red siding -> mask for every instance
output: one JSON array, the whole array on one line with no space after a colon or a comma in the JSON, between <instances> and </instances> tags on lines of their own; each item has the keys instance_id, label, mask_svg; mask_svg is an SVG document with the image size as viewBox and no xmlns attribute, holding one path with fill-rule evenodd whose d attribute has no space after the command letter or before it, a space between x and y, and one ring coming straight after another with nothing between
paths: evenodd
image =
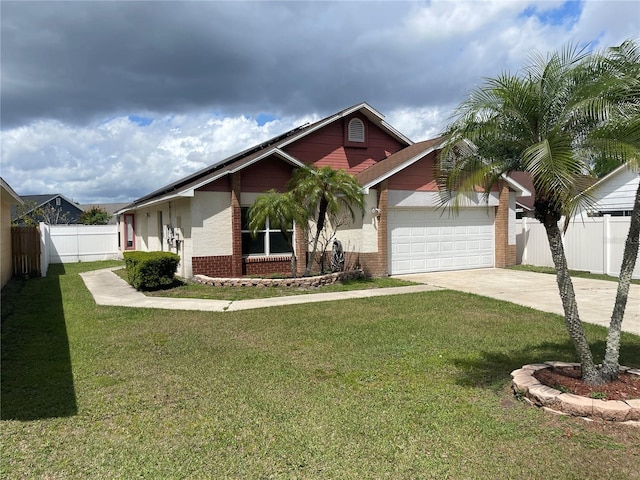
<instances>
[{"instance_id":1,"label":"red siding","mask_svg":"<svg viewBox=\"0 0 640 480\"><path fill-rule=\"evenodd\" d=\"M267 158L243 169L241 173L242 177L242 192L253 192L262 193L271 189L275 189L282 192L286 190L286 185L292 174L293 166L290 164L278 158Z\"/></svg>"},{"instance_id":2,"label":"red siding","mask_svg":"<svg viewBox=\"0 0 640 480\"><path fill-rule=\"evenodd\" d=\"M205 185L197 189L197 191L204 191L225 192L231 192L230 179L231 178L227 175L215 181Z\"/></svg>"},{"instance_id":3,"label":"red siding","mask_svg":"<svg viewBox=\"0 0 640 480\"><path fill-rule=\"evenodd\" d=\"M389 178L388 188L394 190L436 191L438 190L434 175L434 167L435 151Z\"/></svg>"},{"instance_id":4,"label":"red siding","mask_svg":"<svg viewBox=\"0 0 640 480\"><path fill-rule=\"evenodd\" d=\"M367 147L344 147L344 122L351 118L336 121L284 148L286 152L306 163L318 166L331 166L337 169L343 169L352 174L356 174L375 163L400 150L404 146L375 125L367 121Z\"/></svg>"},{"instance_id":5,"label":"red siding","mask_svg":"<svg viewBox=\"0 0 640 480\"><path fill-rule=\"evenodd\" d=\"M438 191L439 189L435 180L434 163L437 153L432 151L427 156L389 178L389 189L393 190L424 191ZM491 191L499 191L498 186L493 184ZM476 191L482 191L482 187L477 187Z\"/></svg>"}]
</instances>

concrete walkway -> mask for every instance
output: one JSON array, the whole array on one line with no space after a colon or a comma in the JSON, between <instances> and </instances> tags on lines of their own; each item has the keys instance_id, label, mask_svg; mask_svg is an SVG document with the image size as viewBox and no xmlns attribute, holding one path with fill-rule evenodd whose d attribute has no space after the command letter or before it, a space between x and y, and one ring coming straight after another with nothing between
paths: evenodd
<instances>
[{"instance_id":1,"label":"concrete walkway","mask_svg":"<svg viewBox=\"0 0 640 480\"><path fill-rule=\"evenodd\" d=\"M149 297L136 290L112 271L114 269L103 269L80 274L97 304L101 305L120 306L139 308L157 308L162 309L212 311L216 312L245 310L276 306L370 297L379 296L422 292L435 290L440 288L424 284L411 286L326 293L310 294L235 301L157 297Z\"/></svg>"},{"instance_id":2,"label":"concrete walkway","mask_svg":"<svg viewBox=\"0 0 640 480\"><path fill-rule=\"evenodd\" d=\"M148 297L136 290L109 269L86 272L81 275L97 304L141 308L211 311L219 312L244 310L275 306L411 293L445 289L462 291L507 301L539 310L564 315L554 275L494 268L485 269L405 275L394 277L420 283L414 286L302 295L235 301L155 297ZM581 319L585 322L608 326L616 294L617 282L575 278L573 281ZM632 284L622 329L640 336L640 285Z\"/></svg>"}]
</instances>

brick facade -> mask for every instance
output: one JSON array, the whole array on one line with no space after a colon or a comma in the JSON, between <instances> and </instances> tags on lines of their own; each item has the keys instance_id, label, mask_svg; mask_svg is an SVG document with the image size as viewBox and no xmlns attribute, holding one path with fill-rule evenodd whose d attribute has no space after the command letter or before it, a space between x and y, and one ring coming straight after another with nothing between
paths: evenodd
<instances>
[{"instance_id":1,"label":"brick facade","mask_svg":"<svg viewBox=\"0 0 640 480\"><path fill-rule=\"evenodd\" d=\"M516 264L516 244L511 245L508 243L509 237L509 188L505 182L501 182L499 186L500 188L499 204L496 208L495 219L495 268L502 268Z\"/></svg>"},{"instance_id":2,"label":"brick facade","mask_svg":"<svg viewBox=\"0 0 640 480\"><path fill-rule=\"evenodd\" d=\"M240 277L245 275L254 276L266 276L274 274L287 275L291 274L290 260L291 256L286 255L275 257L257 257L241 258L242 275L231 275L235 261L233 256L215 256L193 257L192 261L193 275L204 275L210 277Z\"/></svg>"},{"instance_id":3,"label":"brick facade","mask_svg":"<svg viewBox=\"0 0 640 480\"><path fill-rule=\"evenodd\" d=\"M377 218L377 236L378 252L370 253L361 253L359 256L359 265L367 276L381 277L389 275L388 262L388 191L388 181L384 180L378 187L378 202L377 207L380 211L380 215Z\"/></svg>"},{"instance_id":4,"label":"brick facade","mask_svg":"<svg viewBox=\"0 0 640 480\"><path fill-rule=\"evenodd\" d=\"M206 256L204 257L192 257L192 270L194 275L204 275L212 277L227 277L232 270L233 260L233 256Z\"/></svg>"},{"instance_id":5,"label":"brick facade","mask_svg":"<svg viewBox=\"0 0 640 480\"><path fill-rule=\"evenodd\" d=\"M263 257L250 257L243 259L243 275L254 276L266 276L275 274L286 275L291 275L291 258L288 254L283 256Z\"/></svg>"}]
</instances>

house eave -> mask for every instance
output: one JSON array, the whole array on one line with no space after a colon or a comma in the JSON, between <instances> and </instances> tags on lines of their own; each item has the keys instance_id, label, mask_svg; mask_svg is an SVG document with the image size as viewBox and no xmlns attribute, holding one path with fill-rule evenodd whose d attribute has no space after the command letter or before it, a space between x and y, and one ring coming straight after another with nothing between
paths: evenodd
<instances>
[{"instance_id":1,"label":"house eave","mask_svg":"<svg viewBox=\"0 0 640 480\"><path fill-rule=\"evenodd\" d=\"M3 196L2 201L17 205L21 205L25 203L21 198L5 180L0 177L0 183L2 187L2 192Z\"/></svg>"},{"instance_id":2,"label":"house eave","mask_svg":"<svg viewBox=\"0 0 640 480\"><path fill-rule=\"evenodd\" d=\"M533 193L527 189L523 186L505 174L502 174L502 178L513 191L520 197L530 197Z\"/></svg>"}]
</instances>

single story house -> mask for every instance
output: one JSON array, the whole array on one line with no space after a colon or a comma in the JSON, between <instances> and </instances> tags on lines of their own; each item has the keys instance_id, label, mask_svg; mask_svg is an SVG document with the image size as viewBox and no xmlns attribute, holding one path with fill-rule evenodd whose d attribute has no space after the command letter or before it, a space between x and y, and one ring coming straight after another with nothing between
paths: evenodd
<instances>
[{"instance_id":1,"label":"single story house","mask_svg":"<svg viewBox=\"0 0 640 480\"><path fill-rule=\"evenodd\" d=\"M0 178L1 201L0 228L0 249L1 253L0 262L0 286L4 287L11 277L13 273L13 260L12 245L11 222L11 216L10 214L12 206L20 205L24 202L14 191L11 187L4 179Z\"/></svg>"},{"instance_id":2,"label":"single story house","mask_svg":"<svg viewBox=\"0 0 640 480\"><path fill-rule=\"evenodd\" d=\"M366 204L364 216L338 231L337 237L356 258L355 263L371 276L513 265L516 261L515 200L517 195L527 195L528 191L506 176L485 201L482 195L469 195L462 207L455 212L439 207L440 195L433 168L443 139L439 138L415 143L385 122L383 115L363 102L314 123L304 125L244 151L139 198L118 212L121 250L172 251L180 255L179 275L189 278L198 274L214 277L234 277L289 272L291 255L297 255L299 269L304 266L308 245L299 228L295 228L295 252L271 249L270 234L280 234L267 226L257 242L249 239L244 214L258 195L272 189L283 191L294 170L305 165L328 166L353 174L362 186Z\"/></svg>"}]
</instances>

